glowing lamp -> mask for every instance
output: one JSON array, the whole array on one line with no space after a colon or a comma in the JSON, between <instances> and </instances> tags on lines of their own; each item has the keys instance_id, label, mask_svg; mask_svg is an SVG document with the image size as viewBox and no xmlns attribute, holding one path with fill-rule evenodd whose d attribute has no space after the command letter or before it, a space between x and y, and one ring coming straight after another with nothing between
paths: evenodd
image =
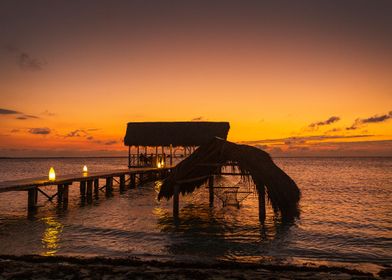
<instances>
[{"instance_id":1,"label":"glowing lamp","mask_svg":"<svg viewBox=\"0 0 392 280\"><path fill-rule=\"evenodd\" d=\"M157 164L157 168L161 168L161 162L158 162Z\"/></svg>"},{"instance_id":2,"label":"glowing lamp","mask_svg":"<svg viewBox=\"0 0 392 280\"><path fill-rule=\"evenodd\" d=\"M84 173L87 173L88 171L88 169L86 165L84 165L83 170Z\"/></svg>"},{"instance_id":3,"label":"glowing lamp","mask_svg":"<svg viewBox=\"0 0 392 280\"><path fill-rule=\"evenodd\" d=\"M55 171L53 167L51 167L49 171L49 179L50 181L54 181L56 178Z\"/></svg>"}]
</instances>

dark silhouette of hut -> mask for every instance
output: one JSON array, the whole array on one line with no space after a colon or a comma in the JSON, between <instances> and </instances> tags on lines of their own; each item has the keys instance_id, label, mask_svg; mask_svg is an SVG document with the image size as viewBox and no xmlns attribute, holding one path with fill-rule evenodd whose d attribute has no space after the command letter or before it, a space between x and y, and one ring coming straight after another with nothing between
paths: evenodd
<instances>
[{"instance_id":1,"label":"dark silhouette of hut","mask_svg":"<svg viewBox=\"0 0 392 280\"><path fill-rule=\"evenodd\" d=\"M129 147L129 159L128 164L129 168L134 167L147 166L151 165L156 166L157 159L162 160L160 163L166 164L167 157L172 165L173 153L173 147L183 147L185 157L193 152L197 146L206 144L215 137L226 139L230 126L228 122L128 122L127 129L124 139L124 144ZM136 153L132 153L132 146L136 149ZM150 153L148 153L147 147L150 147ZM151 148L156 150L151 154Z\"/></svg>"},{"instance_id":2,"label":"dark silhouette of hut","mask_svg":"<svg viewBox=\"0 0 392 280\"><path fill-rule=\"evenodd\" d=\"M229 163L236 166L242 176L248 176L254 184L259 197L259 218L262 223L265 219L265 198L268 199L275 213L280 213L283 219L288 218L292 218L298 214L298 210L297 205L300 198L300 191L294 181L283 171L279 167L275 165L268 153L252 146L235 144L224 139L216 137L200 147L186 159L181 162L174 168L169 176L165 179L158 195L158 199L166 198L169 199L173 197L173 213L174 217L178 217L179 207L179 194L191 193L196 189L209 182L210 197L210 205L213 204L214 189L213 182L213 176L221 171L221 167Z\"/></svg>"}]
</instances>

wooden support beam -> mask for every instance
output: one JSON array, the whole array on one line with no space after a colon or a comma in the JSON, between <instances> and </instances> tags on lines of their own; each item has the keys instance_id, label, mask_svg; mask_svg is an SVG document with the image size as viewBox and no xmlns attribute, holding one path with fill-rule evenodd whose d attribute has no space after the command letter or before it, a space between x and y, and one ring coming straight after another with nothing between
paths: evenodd
<instances>
[{"instance_id":1,"label":"wooden support beam","mask_svg":"<svg viewBox=\"0 0 392 280\"><path fill-rule=\"evenodd\" d=\"M136 186L136 175L134 174L130 174L130 188L135 188Z\"/></svg>"},{"instance_id":2,"label":"wooden support beam","mask_svg":"<svg viewBox=\"0 0 392 280\"><path fill-rule=\"evenodd\" d=\"M84 198L86 194L86 181L81 181L80 184L80 194L82 198Z\"/></svg>"},{"instance_id":3,"label":"wooden support beam","mask_svg":"<svg viewBox=\"0 0 392 280\"><path fill-rule=\"evenodd\" d=\"M140 161L139 150L139 146L137 146L137 160L136 158L137 162L137 166L140 166Z\"/></svg>"},{"instance_id":4,"label":"wooden support beam","mask_svg":"<svg viewBox=\"0 0 392 280\"><path fill-rule=\"evenodd\" d=\"M172 149L173 151L172 147L173 148L171 143L170 145L170 168L173 164L173 152Z\"/></svg>"},{"instance_id":5,"label":"wooden support beam","mask_svg":"<svg viewBox=\"0 0 392 280\"><path fill-rule=\"evenodd\" d=\"M95 178L97 179L94 179L94 184L93 182L94 186L94 194L97 195L98 195L99 191L99 178Z\"/></svg>"},{"instance_id":6,"label":"wooden support beam","mask_svg":"<svg viewBox=\"0 0 392 280\"><path fill-rule=\"evenodd\" d=\"M260 223L264 224L266 215L265 204L265 187L263 187L263 189L258 191L259 210L259 219Z\"/></svg>"},{"instance_id":7,"label":"wooden support beam","mask_svg":"<svg viewBox=\"0 0 392 280\"><path fill-rule=\"evenodd\" d=\"M58 203L62 203L63 201L64 186L62 185L57 185L57 199Z\"/></svg>"},{"instance_id":8,"label":"wooden support beam","mask_svg":"<svg viewBox=\"0 0 392 280\"><path fill-rule=\"evenodd\" d=\"M62 199L64 206L65 207L66 207L68 203L69 193L69 184L65 184L64 186L63 184L63 201Z\"/></svg>"},{"instance_id":9,"label":"wooden support beam","mask_svg":"<svg viewBox=\"0 0 392 280\"><path fill-rule=\"evenodd\" d=\"M173 216L176 220L179 216L179 187L180 187L177 183L174 187L173 204Z\"/></svg>"},{"instance_id":10,"label":"wooden support beam","mask_svg":"<svg viewBox=\"0 0 392 280\"><path fill-rule=\"evenodd\" d=\"M106 190L106 194L110 194L112 192L113 184L113 177L107 177L106 180L106 186L105 184Z\"/></svg>"},{"instance_id":11,"label":"wooden support beam","mask_svg":"<svg viewBox=\"0 0 392 280\"><path fill-rule=\"evenodd\" d=\"M120 184L119 182L120 187L120 191L124 191L125 189L125 175L123 174L124 175L120 175L119 179L121 180L119 180Z\"/></svg>"},{"instance_id":12,"label":"wooden support beam","mask_svg":"<svg viewBox=\"0 0 392 280\"><path fill-rule=\"evenodd\" d=\"M28 210L30 211L35 209L37 205L37 201L38 193L36 186L35 188L28 189Z\"/></svg>"},{"instance_id":13,"label":"wooden support beam","mask_svg":"<svg viewBox=\"0 0 392 280\"><path fill-rule=\"evenodd\" d=\"M128 146L128 168L131 168L131 146Z\"/></svg>"},{"instance_id":14,"label":"wooden support beam","mask_svg":"<svg viewBox=\"0 0 392 280\"><path fill-rule=\"evenodd\" d=\"M93 180L88 180L87 183L87 198L91 200L92 200L93 188Z\"/></svg>"},{"instance_id":15,"label":"wooden support beam","mask_svg":"<svg viewBox=\"0 0 392 280\"><path fill-rule=\"evenodd\" d=\"M208 178L210 179L208 181L209 193L209 206L212 207L214 206L214 177L212 176Z\"/></svg>"}]
</instances>

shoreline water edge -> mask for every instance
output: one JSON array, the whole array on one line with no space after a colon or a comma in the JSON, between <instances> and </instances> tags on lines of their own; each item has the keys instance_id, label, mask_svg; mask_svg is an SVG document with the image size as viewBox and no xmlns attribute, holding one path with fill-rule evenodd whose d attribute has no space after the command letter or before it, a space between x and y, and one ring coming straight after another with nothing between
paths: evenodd
<instances>
[{"instance_id":1,"label":"shoreline water edge","mask_svg":"<svg viewBox=\"0 0 392 280\"><path fill-rule=\"evenodd\" d=\"M386 267L376 274L342 267L305 265L301 266L294 265L241 263L224 261L208 263L194 262L179 262L143 261L136 258L111 258L99 257L87 258L56 256L22 255L24 256L0 255L0 279L229 279L335 279L392 279L392 267Z\"/></svg>"}]
</instances>

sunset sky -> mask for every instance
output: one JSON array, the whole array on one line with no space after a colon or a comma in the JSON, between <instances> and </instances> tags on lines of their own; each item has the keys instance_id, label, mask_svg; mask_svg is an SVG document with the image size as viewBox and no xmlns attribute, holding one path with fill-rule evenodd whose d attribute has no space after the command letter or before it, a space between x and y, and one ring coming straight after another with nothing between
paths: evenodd
<instances>
[{"instance_id":1,"label":"sunset sky","mask_svg":"<svg viewBox=\"0 0 392 280\"><path fill-rule=\"evenodd\" d=\"M0 0L0 156L90 156L127 155L123 142L127 121L186 121L197 120L230 122L229 140L255 145L277 156L392 156L392 1L372 0L286 1L85 1L36 1Z\"/></svg>"}]
</instances>

